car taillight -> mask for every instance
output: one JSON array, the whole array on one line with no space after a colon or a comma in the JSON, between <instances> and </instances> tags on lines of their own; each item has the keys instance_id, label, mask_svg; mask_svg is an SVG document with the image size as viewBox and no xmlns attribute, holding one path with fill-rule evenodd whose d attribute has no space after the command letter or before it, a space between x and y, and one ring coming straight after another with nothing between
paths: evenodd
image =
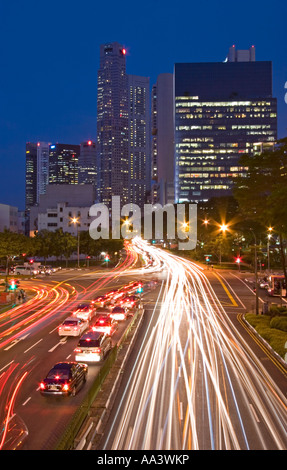
<instances>
[{"instance_id":1,"label":"car taillight","mask_svg":"<svg viewBox=\"0 0 287 470\"><path fill-rule=\"evenodd\" d=\"M45 389L45 384L46 383L42 382L40 384L40 389L43 390Z\"/></svg>"},{"instance_id":2,"label":"car taillight","mask_svg":"<svg viewBox=\"0 0 287 470\"><path fill-rule=\"evenodd\" d=\"M75 347L74 352L81 353L82 351L83 350L79 348L76 348Z\"/></svg>"},{"instance_id":3,"label":"car taillight","mask_svg":"<svg viewBox=\"0 0 287 470\"><path fill-rule=\"evenodd\" d=\"M94 353L99 353L97 354L101 353L101 348L95 348Z\"/></svg>"},{"instance_id":4,"label":"car taillight","mask_svg":"<svg viewBox=\"0 0 287 470\"><path fill-rule=\"evenodd\" d=\"M63 384L63 386L62 387L64 391L68 391L69 389L69 384Z\"/></svg>"}]
</instances>

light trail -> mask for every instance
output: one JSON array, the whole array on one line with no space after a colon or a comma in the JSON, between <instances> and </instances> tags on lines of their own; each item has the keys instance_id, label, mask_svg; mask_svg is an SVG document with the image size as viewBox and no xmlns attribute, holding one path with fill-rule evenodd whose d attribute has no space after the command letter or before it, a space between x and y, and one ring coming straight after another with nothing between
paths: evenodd
<instances>
[{"instance_id":1,"label":"light trail","mask_svg":"<svg viewBox=\"0 0 287 470\"><path fill-rule=\"evenodd\" d=\"M287 415L286 400L252 352L239 336L232 325L204 273L196 264L153 247L140 240L136 240L133 245L139 254L147 253L156 261L145 272L157 272L161 266L166 274L166 281L156 322L147 335L146 341L134 367L133 374L124 393L121 410L118 414L120 418L107 437L105 449L113 432L112 444L106 447L115 450L153 450L191 449L195 450L244 449L287 449Z\"/></svg>"}]
</instances>

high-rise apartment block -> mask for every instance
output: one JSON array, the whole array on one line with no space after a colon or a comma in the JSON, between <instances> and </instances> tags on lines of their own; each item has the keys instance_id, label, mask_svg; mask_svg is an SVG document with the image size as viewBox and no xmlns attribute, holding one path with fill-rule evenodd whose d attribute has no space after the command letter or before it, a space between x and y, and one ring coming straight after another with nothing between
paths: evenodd
<instances>
[{"instance_id":1,"label":"high-rise apartment block","mask_svg":"<svg viewBox=\"0 0 287 470\"><path fill-rule=\"evenodd\" d=\"M186 201L195 202L207 200L215 196L231 195L232 179L244 174L245 169L240 167L238 162L241 154L253 152L254 144L261 142L271 143L277 140L277 101L272 95L272 63L267 61L255 62L255 50L248 56L249 60L244 61L244 54L239 57L235 50L234 59L221 63L187 63L175 64L174 73L174 100L175 150L175 202L182 202Z\"/></svg>"}]
</instances>

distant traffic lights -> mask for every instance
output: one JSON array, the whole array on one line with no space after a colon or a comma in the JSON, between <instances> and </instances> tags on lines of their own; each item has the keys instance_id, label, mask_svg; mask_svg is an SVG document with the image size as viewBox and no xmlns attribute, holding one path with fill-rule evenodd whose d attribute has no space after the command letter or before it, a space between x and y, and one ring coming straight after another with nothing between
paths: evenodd
<instances>
[{"instance_id":1,"label":"distant traffic lights","mask_svg":"<svg viewBox=\"0 0 287 470\"><path fill-rule=\"evenodd\" d=\"M13 279L9 280L9 290L15 291L19 286L20 285L20 281L18 280Z\"/></svg>"},{"instance_id":2,"label":"distant traffic lights","mask_svg":"<svg viewBox=\"0 0 287 470\"><path fill-rule=\"evenodd\" d=\"M105 259L106 262L110 260L110 256L108 254L107 256L106 254Z\"/></svg>"},{"instance_id":3,"label":"distant traffic lights","mask_svg":"<svg viewBox=\"0 0 287 470\"><path fill-rule=\"evenodd\" d=\"M142 293L143 291L143 285L144 284L140 283L138 285L137 293Z\"/></svg>"}]
</instances>

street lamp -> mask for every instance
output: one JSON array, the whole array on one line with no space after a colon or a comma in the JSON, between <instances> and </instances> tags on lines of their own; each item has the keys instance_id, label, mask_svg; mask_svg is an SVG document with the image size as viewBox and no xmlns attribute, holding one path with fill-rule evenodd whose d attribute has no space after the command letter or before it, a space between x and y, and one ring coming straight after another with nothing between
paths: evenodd
<instances>
[{"instance_id":1,"label":"street lamp","mask_svg":"<svg viewBox=\"0 0 287 470\"><path fill-rule=\"evenodd\" d=\"M71 224L72 222L75 226L76 224L77 246L77 263L78 269L80 266L79 258L80 252L80 237L79 230L78 228L80 223L79 222L79 218L75 218L75 217L71 219Z\"/></svg>"}]
</instances>

